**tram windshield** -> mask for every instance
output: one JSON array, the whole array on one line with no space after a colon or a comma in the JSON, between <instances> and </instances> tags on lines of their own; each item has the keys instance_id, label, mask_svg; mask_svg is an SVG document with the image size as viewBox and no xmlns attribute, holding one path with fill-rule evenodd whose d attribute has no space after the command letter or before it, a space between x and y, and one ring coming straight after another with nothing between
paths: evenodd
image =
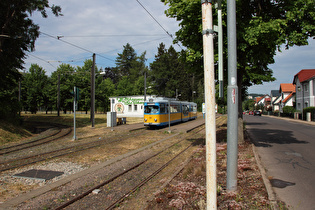
<instances>
[{"instance_id":1,"label":"tram windshield","mask_svg":"<svg viewBox=\"0 0 315 210\"><path fill-rule=\"evenodd\" d=\"M159 111L159 106L153 105L147 105L149 106L145 106L145 108L144 113L148 113L146 114L153 113L158 113Z\"/></svg>"}]
</instances>

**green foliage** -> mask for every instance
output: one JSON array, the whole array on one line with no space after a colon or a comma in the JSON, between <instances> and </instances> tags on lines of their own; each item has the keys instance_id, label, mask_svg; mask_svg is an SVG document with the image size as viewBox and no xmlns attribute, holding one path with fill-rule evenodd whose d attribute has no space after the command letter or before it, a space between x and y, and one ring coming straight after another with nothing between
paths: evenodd
<instances>
[{"instance_id":1,"label":"green foliage","mask_svg":"<svg viewBox=\"0 0 315 210\"><path fill-rule=\"evenodd\" d=\"M149 73L151 83L152 81L153 90L153 94L170 97L175 97L180 95L180 100L192 100L193 86L192 86L194 78L193 73L189 72L185 65L185 61L181 60L180 53L176 52L173 46L171 46L167 50L162 42L159 46L157 55L155 56L155 60L150 65L151 70Z\"/></svg>"},{"instance_id":2,"label":"green foliage","mask_svg":"<svg viewBox=\"0 0 315 210\"><path fill-rule=\"evenodd\" d=\"M21 1L15 0L2 0L0 3L0 67L1 74L0 81L0 112L1 118L14 117L19 110L19 106L17 98L17 92L18 82L22 76L17 69L23 69L24 60L26 52L33 51L34 49L36 39L39 35L39 26L34 23L30 18L31 14L36 11L40 12L45 19L47 16L46 9L51 9L54 15L61 15L61 8L54 5L50 6L47 0L25 0Z\"/></svg>"},{"instance_id":3,"label":"green foliage","mask_svg":"<svg viewBox=\"0 0 315 210\"><path fill-rule=\"evenodd\" d=\"M297 111L296 110L294 107L290 106L284 106L283 109L283 113L287 114L291 114Z\"/></svg>"},{"instance_id":4,"label":"green foliage","mask_svg":"<svg viewBox=\"0 0 315 210\"><path fill-rule=\"evenodd\" d=\"M255 100L251 99L243 101L242 105L242 109L244 110L248 110L253 111L255 108Z\"/></svg>"},{"instance_id":5,"label":"green foliage","mask_svg":"<svg viewBox=\"0 0 315 210\"><path fill-rule=\"evenodd\" d=\"M315 112L315 107L308 107L303 109L303 113L311 112L311 113Z\"/></svg>"},{"instance_id":6,"label":"green foliage","mask_svg":"<svg viewBox=\"0 0 315 210\"><path fill-rule=\"evenodd\" d=\"M26 95L26 99L25 103L26 107L29 107L29 111L31 111L31 113L35 113L38 111L38 107L44 106L45 99L47 99L48 93L48 77L44 74L46 73L44 69L36 64L32 64L28 72L24 75L24 79L23 83L25 87Z\"/></svg>"},{"instance_id":7,"label":"green foliage","mask_svg":"<svg viewBox=\"0 0 315 210\"><path fill-rule=\"evenodd\" d=\"M312 0L261 1L243 0L236 0L237 35L238 77L240 92L244 94L247 88L252 85L275 80L272 70L268 68L268 65L274 63L274 56L277 50L280 50L281 45L285 44L286 48L296 45L306 45L309 37L314 37L315 33L314 20L315 22L315 2ZM187 59L196 73L204 73L200 67L202 62L201 57L203 53L201 30L202 30L201 11L201 5L200 0L183 1L173 0L160 0L170 7L166 12L167 16L174 18L179 21L180 28L176 33L177 37L175 41L179 41L188 48L186 55ZM223 33L227 34L226 22L227 8L227 1L222 1L223 27ZM227 55L227 41L225 38L224 45L224 54ZM216 10L214 10L214 24L216 24L217 18L215 18ZM227 66L225 61L225 67Z\"/></svg>"}]
</instances>

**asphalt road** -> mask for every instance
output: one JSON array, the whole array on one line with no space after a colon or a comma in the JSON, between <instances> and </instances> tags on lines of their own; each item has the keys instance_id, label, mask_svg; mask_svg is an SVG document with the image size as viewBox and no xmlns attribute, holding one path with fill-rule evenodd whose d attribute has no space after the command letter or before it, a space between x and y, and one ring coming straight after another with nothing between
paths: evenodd
<instances>
[{"instance_id":1,"label":"asphalt road","mask_svg":"<svg viewBox=\"0 0 315 210\"><path fill-rule=\"evenodd\" d=\"M257 149L263 165L266 169L267 175L270 180L278 199L285 202L289 207L291 209L301 209L306 210L311 209L315 209L315 122L314 125L305 124L301 122L292 120L287 120L280 118L265 116L259 116L245 115L244 119L246 123L246 128Z\"/></svg>"}]
</instances>

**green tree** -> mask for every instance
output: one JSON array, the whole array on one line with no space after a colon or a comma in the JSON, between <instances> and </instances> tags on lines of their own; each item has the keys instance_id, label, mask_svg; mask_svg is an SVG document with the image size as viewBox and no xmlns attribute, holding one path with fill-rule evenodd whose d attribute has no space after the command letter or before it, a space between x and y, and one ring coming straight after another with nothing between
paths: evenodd
<instances>
[{"instance_id":1,"label":"green tree","mask_svg":"<svg viewBox=\"0 0 315 210\"><path fill-rule=\"evenodd\" d=\"M119 81L117 84L116 90L115 90L114 94L117 96L124 96L133 95L133 87L134 89L133 83L132 85L128 76L123 76Z\"/></svg>"},{"instance_id":2,"label":"green tree","mask_svg":"<svg viewBox=\"0 0 315 210\"><path fill-rule=\"evenodd\" d=\"M273 72L267 65L274 63L274 57L277 50L281 50L281 46L285 45L286 49L295 45L307 45L309 37L314 37L315 31L315 2L312 0L279 0L275 1L251 0L236 0L237 31L238 81L240 96L246 96L244 94L249 86L275 80L273 76ZM200 35L202 31L201 10L201 2L198 0L185 1L171 0L160 0L170 7L166 12L169 17L176 18L180 23L181 28L176 33L176 41L179 41L188 48L186 56L195 69L196 73L203 73L202 68L199 68L201 62L202 50L202 36ZM226 1L222 1L224 35L227 31L226 26ZM225 50L224 54L226 55L227 48L226 47L227 41L225 38ZM214 24L216 24L216 18L214 18Z\"/></svg>"},{"instance_id":3,"label":"green tree","mask_svg":"<svg viewBox=\"0 0 315 210\"><path fill-rule=\"evenodd\" d=\"M255 108L255 100L251 99L247 99L249 100L245 100L243 103L242 109L244 110L248 110L253 111Z\"/></svg>"},{"instance_id":4,"label":"green tree","mask_svg":"<svg viewBox=\"0 0 315 210\"><path fill-rule=\"evenodd\" d=\"M145 66L146 58L145 59L146 52L142 53L141 56L137 56L136 52L135 51L129 43L127 43L124 47L123 51L122 53L118 53L118 57L116 59L116 65L115 72L116 70L116 75L118 75L119 79L125 76L129 76L129 81L132 85L139 78L137 77L144 75L144 72L147 71L147 67Z\"/></svg>"},{"instance_id":5,"label":"green tree","mask_svg":"<svg viewBox=\"0 0 315 210\"><path fill-rule=\"evenodd\" d=\"M58 77L60 77L60 107L64 112L65 113L69 110L73 110L73 97L70 92L73 92L74 82L74 78L75 68L68 64L62 64L60 65L59 65L56 71L52 73L51 77L52 85L53 83L55 87L54 89L55 94L54 94L56 105L57 103L58 83Z\"/></svg>"},{"instance_id":6,"label":"green tree","mask_svg":"<svg viewBox=\"0 0 315 210\"><path fill-rule=\"evenodd\" d=\"M0 113L15 113L16 115L18 109L13 109L16 105L18 103L15 90L17 89L19 79L22 77L18 70L23 68L24 60L27 51L34 51L35 41L39 35L39 26L34 23L30 18L31 14L36 11L40 12L45 19L47 16L46 9L50 8L56 16L61 15L61 8L54 5L50 6L47 0L2 0L0 3L0 69L1 73L0 82ZM3 117L7 114L1 115Z\"/></svg>"},{"instance_id":7,"label":"green tree","mask_svg":"<svg viewBox=\"0 0 315 210\"><path fill-rule=\"evenodd\" d=\"M166 49L164 43L160 43L157 55L155 55L155 59L150 65L150 78L152 81L153 86L154 94L171 97L176 97L176 93L185 95L185 100L191 97L191 92L187 94L182 94L185 93L185 89L191 80L189 79L189 75L179 57L179 53L175 50L173 46L170 46L169 49Z\"/></svg>"},{"instance_id":8,"label":"green tree","mask_svg":"<svg viewBox=\"0 0 315 210\"><path fill-rule=\"evenodd\" d=\"M30 110L32 114L36 114L39 108L40 107L44 105L44 102L47 96L46 93L48 93L44 90L47 90L48 78L45 73L46 73L44 69L36 64L31 64L31 66L29 70L30 71L25 74L24 84L25 82L27 96L26 94L26 103Z\"/></svg>"},{"instance_id":9,"label":"green tree","mask_svg":"<svg viewBox=\"0 0 315 210\"><path fill-rule=\"evenodd\" d=\"M99 107L105 112L109 110L109 103L110 105L109 97L113 96L115 91L115 86L110 78L104 79L103 79L100 77L98 77L97 80L101 80L101 82L98 82L98 84L96 88L96 95L95 95L97 107Z\"/></svg>"},{"instance_id":10,"label":"green tree","mask_svg":"<svg viewBox=\"0 0 315 210\"><path fill-rule=\"evenodd\" d=\"M75 80L73 84L79 88L80 88L80 99L78 103L79 109L81 110L85 110L86 112L87 113L91 106L91 71L93 63L94 62L90 59L89 59L85 61L83 66L81 67L78 66L74 75ZM95 67L95 72L97 76L98 73L98 69L96 65ZM97 85L94 86L97 87Z\"/></svg>"}]
</instances>

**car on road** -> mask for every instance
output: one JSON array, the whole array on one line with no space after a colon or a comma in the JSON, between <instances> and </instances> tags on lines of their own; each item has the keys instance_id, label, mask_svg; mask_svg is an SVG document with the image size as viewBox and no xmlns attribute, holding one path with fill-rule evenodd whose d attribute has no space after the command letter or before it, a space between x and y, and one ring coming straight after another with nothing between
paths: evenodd
<instances>
[{"instance_id":1,"label":"car on road","mask_svg":"<svg viewBox=\"0 0 315 210\"><path fill-rule=\"evenodd\" d=\"M254 115L254 112L253 111L249 111L249 115Z\"/></svg>"},{"instance_id":2,"label":"car on road","mask_svg":"<svg viewBox=\"0 0 315 210\"><path fill-rule=\"evenodd\" d=\"M254 112L254 116L257 116L255 115L260 116L261 116L261 112L257 110L255 111Z\"/></svg>"}]
</instances>

